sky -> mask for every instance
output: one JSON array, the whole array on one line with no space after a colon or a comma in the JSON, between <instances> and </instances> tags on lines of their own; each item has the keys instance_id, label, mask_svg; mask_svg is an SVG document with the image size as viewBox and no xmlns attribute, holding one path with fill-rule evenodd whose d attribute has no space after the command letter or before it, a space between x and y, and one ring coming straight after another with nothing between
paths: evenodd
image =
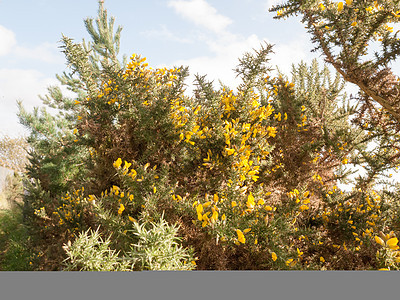
<instances>
[{"instance_id":1,"label":"sky","mask_svg":"<svg viewBox=\"0 0 400 300\"><path fill-rule=\"evenodd\" d=\"M314 57L323 62L320 53L310 53L313 46L310 41L310 36L300 21L300 17L294 17L287 20L275 20L268 10L272 5L283 2L282 0L104 0L108 15L116 18L115 29L118 24L123 27L121 38L121 54L125 54L129 57L134 53L145 55L150 66L157 67L188 66L191 76L186 83L190 86L193 82L193 74L207 75L209 80L220 81L233 88L238 82L232 69L236 67L239 58L246 52L258 49L263 42L275 44L270 64L290 76L291 65L301 61L310 62ZM40 95L45 95L48 87L52 85L59 85L55 75L68 70L60 45L62 33L80 43L82 39L89 40L83 21L87 17L97 17L98 0L0 0L0 135L19 136L27 133L18 121L16 100L20 100L26 109L30 110L41 105Z\"/></svg>"},{"instance_id":2,"label":"sky","mask_svg":"<svg viewBox=\"0 0 400 300\"><path fill-rule=\"evenodd\" d=\"M275 45L270 63L289 75L292 63L297 63L302 60L309 61L319 55L309 53L312 48L309 36L298 18L282 21L273 19L273 14L268 12L268 7L281 1L276 0L133 0L104 0L108 15L116 18L115 24L123 27L121 38L121 54L131 55L135 53L145 56L152 67L175 66L187 65L192 76L187 83L192 84L194 74L207 75L210 80L219 81L233 87L238 82L233 71L242 55L246 52L259 48L264 41ZM82 21L88 17L97 17L98 0L0 0L0 135L16 136L28 133L18 121L16 101L21 100L24 106L30 111L36 106L41 106L39 95L45 95L48 87L52 85L59 85L55 75L68 70L60 45L62 33L80 43L83 39L90 40Z\"/></svg>"}]
</instances>

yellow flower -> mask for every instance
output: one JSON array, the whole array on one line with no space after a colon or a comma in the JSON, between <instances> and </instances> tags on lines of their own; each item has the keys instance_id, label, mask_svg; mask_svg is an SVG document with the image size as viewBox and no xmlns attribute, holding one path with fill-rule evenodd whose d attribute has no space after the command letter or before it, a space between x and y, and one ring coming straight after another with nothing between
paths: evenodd
<instances>
[{"instance_id":1,"label":"yellow flower","mask_svg":"<svg viewBox=\"0 0 400 300\"><path fill-rule=\"evenodd\" d=\"M384 241L380 238L381 237L375 236L375 239L376 243L380 244L381 246L385 246L385 245Z\"/></svg>"},{"instance_id":2,"label":"yellow flower","mask_svg":"<svg viewBox=\"0 0 400 300\"><path fill-rule=\"evenodd\" d=\"M213 212L211 219L215 221L217 221L218 217L218 213L216 210L214 211Z\"/></svg>"},{"instance_id":3,"label":"yellow flower","mask_svg":"<svg viewBox=\"0 0 400 300\"><path fill-rule=\"evenodd\" d=\"M246 202L247 207L251 209L252 208L254 208L255 204L254 198L252 194L250 193L248 197L247 204Z\"/></svg>"},{"instance_id":4,"label":"yellow flower","mask_svg":"<svg viewBox=\"0 0 400 300\"><path fill-rule=\"evenodd\" d=\"M213 201L216 203L218 203L218 200L219 198L217 194L214 194L213 197Z\"/></svg>"},{"instance_id":5,"label":"yellow flower","mask_svg":"<svg viewBox=\"0 0 400 300\"><path fill-rule=\"evenodd\" d=\"M303 255L303 252L300 251L298 247L297 250L297 252L299 257Z\"/></svg>"},{"instance_id":6,"label":"yellow flower","mask_svg":"<svg viewBox=\"0 0 400 300\"><path fill-rule=\"evenodd\" d=\"M132 164L133 163L129 163L126 161L124 161L124 167L122 168L127 169L129 169Z\"/></svg>"},{"instance_id":7,"label":"yellow flower","mask_svg":"<svg viewBox=\"0 0 400 300\"><path fill-rule=\"evenodd\" d=\"M349 6L352 4L353 0L346 0L346 4Z\"/></svg>"},{"instance_id":8,"label":"yellow flower","mask_svg":"<svg viewBox=\"0 0 400 300\"><path fill-rule=\"evenodd\" d=\"M343 2L339 2L338 5L338 12L341 12L343 9Z\"/></svg>"},{"instance_id":9,"label":"yellow flower","mask_svg":"<svg viewBox=\"0 0 400 300\"><path fill-rule=\"evenodd\" d=\"M356 26L357 24L357 22L355 21L351 23L351 26Z\"/></svg>"},{"instance_id":10,"label":"yellow flower","mask_svg":"<svg viewBox=\"0 0 400 300\"><path fill-rule=\"evenodd\" d=\"M273 262L274 261L276 261L277 260L277 256L275 252L272 252L271 254Z\"/></svg>"},{"instance_id":11,"label":"yellow flower","mask_svg":"<svg viewBox=\"0 0 400 300\"><path fill-rule=\"evenodd\" d=\"M131 222L136 222L136 221L133 217L129 216L128 217Z\"/></svg>"},{"instance_id":12,"label":"yellow flower","mask_svg":"<svg viewBox=\"0 0 400 300\"><path fill-rule=\"evenodd\" d=\"M321 255L320 260L323 264L325 261L325 260Z\"/></svg>"},{"instance_id":13,"label":"yellow flower","mask_svg":"<svg viewBox=\"0 0 400 300\"><path fill-rule=\"evenodd\" d=\"M225 148L226 151L228 155L231 155L235 153L235 149L229 148Z\"/></svg>"},{"instance_id":14,"label":"yellow flower","mask_svg":"<svg viewBox=\"0 0 400 300\"><path fill-rule=\"evenodd\" d=\"M123 205L121 202L120 207L118 211L118 213L120 216L125 209L124 205Z\"/></svg>"},{"instance_id":15,"label":"yellow flower","mask_svg":"<svg viewBox=\"0 0 400 300\"><path fill-rule=\"evenodd\" d=\"M321 3L320 2L319 6L321 10L325 10L325 6Z\"/></svg>"},{"instance_id":16,"label":"yellow flower","mask_svg":"<svg viewBox=\"0 0 400 300\"><path fill-rule=\"evenodd\" d=\"M137 172L133 169L132 168L130 172L130 176L133 180L137 175Z\"/></svg>"},{"instance_id":17,"label":"yellow flower","mask_svg":"<svg viewBox=\"0 0 400 300\"><path fill-rule=\"evenodd\" d=\"M244 244L245 242L245 238L243 232L239 229L237 229L236 232L238 236L238 240L239 242Z\"/></svg>"},{"instance_id":18,"label":"yellow flower","mask_svg":"<svg viewBox=\"0 0 400 300\"><path fill-rule=\"evenodd\" d=\"M301 211L307 210L310 208L306 205L301 205L299 208Z\"/></svg>"},{"instance_id":19,"label":"yellow flower","mask_svg":"<svg viewBox=\"0 0 400 300\"><path fill-rule=\"evenodd\" d=\"M268 126L267 129L269 136L274 137L276 136L276 131L277 133L276 127L272 127Z\"/></svg>"},{"instance_id":20,"label":"yellow flower","mask_svg":"<svg viewBox=\"0 0 400 300\"><path fill-rule=\"evenodd\" d=\"M206 208L210 206L211 204L210 200L209 202L208 200L205 204L204 202L203 208Z\"/></svg>"},{"instance_id":21,"label":"yellow flower","mask_svg":"<svg viewBox=\"0 0 400 300\"><path fill-rule=\"evenodd\" d=\"M121 166L122 162L121 158L119 158L114 162L113 166L116 168L119 168Z\"/></svg>"},{"instance_id":22,"label":"yellow flower","mask_svg":"<svg viewBox=\"0 0 400 300\"><path fill-rule=\"evenodd\" d=\"M395 236L394 238L390 238L389 240L386 241L387 246L391 249L394 250L400 249L399 248L398 244L397 246L398 240Z\"/></svg>"},{"instance_id":23,"label":"yellow flower","mask_svg":"<svg viewBox=\"0 0 400 300\"><path fill-rule=\"evenodd\" d=\"M292 267L296 264L297 261L296 261L291 258L292 259L289 259L286 261L286 265Z\"/></svg>"},{"instance_id":24,"label":"yellow flower","mask_svg":"<svg viewBox=\"0 0 400 300\"><path fill-rule=\"evenodd\" d=\"M232 201L231 203L232 207L238 206L237 205L236 201Z\"/></svg>"},{"instance_id":25,"label":"yellow flower","mask_svg":"<svg viewBox=\"0 0 400 300\"><path fill-rule=\"evenodd\" d=\"M199 204L196 209L197 213L200 214L203 212L203 208L202 204Z\"/></svg>"}]
</instances>

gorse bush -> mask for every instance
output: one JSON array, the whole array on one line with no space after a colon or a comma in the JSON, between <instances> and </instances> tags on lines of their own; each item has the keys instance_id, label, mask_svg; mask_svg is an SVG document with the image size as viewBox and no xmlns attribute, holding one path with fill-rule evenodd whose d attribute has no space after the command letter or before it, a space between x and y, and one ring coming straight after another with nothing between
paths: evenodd
<instances>
[{"instance_id":1,"label":"gorse bush","mask_svg":"<svg viewBox=\"0 0 400 300\"><path fill-rule=\"evenodd\" d=\"M233 269L397 269L400 262L396 235L399 225L397 198L398 186L379 188L386 171L398 166L398 155L390 147L397 143L395 128L390 110L381 109L390 124L373 123L374 116L353 104L344 92L345 82L349 78L334 60L327 59L339 70L333 76L326 66L320 67L315 59L310 66L303 63L293 67L290 78L284 74L273 74L268 64L273 46L266 44L242 57L235 71L241 82L235 90L227 86L216 87L203 76L197 75L193 95L185 94L186 67L151 68L142 55L133 54L129 60L117 61L121 28L113 32L114 19L107 20L107 13L101 2L95 29L92 18L84 22L93 42L80 44L63 35L62 46L72 72L57 77L77 95L75 99L65 98L58 89L52 87L43 99L47 106L58 109L59 116L50 116L45 109L28 113L20 106L20 120L32 131L28 139L31 150L24 214L36 250L44 254L38 264L38 270L60 269L63 261L67 270L148 270ZM317 1L289 1L272 9L285 16L297 13L315 13L322 18L330 18L345 11L348 19L353 16L347 8L361 1L346 1L346 7L325 4L327 13ZM360 103L371 103L369 97L379 102L383 96L372 95L367 85L357 81L361 87ZM314 41L319 42L326 56L328 44L341 36L331 36L325 41L316 28ZM352 181L350 165L366 167L367 174ZM396 57L396 48L390 48L384 55L387 60ZM345 59L342 67L350 70L355 61ZM349 192L338 187L344 182L354 187ZM345 26L342 14L337 26ZM358 44L357 31L353 42Z\"/></svg>"},{"instance_id":2,"label":"gorse bush","mask_svg":"<svg viewBox=\"0 0 400 300\"><path fill-rule=\"evenodd\" d=\"M177 230L176 226L170 226L161 218L159 223L150 223L151 227L147 230L146 227L147 223L140 224L134 221L134 228L131 232L138 237L138 241L136 244L132 244L130 251L127 252L128 258L136 263L136 269L143 270L191 270L197 265L191 253L178 244L180 239L176 238Z\"/></svg>"},{"instance_id":3,"label":"gorse bush","mask_svg":"<svg viewBox=\"0 0 400 300\"><path fill-rule=\"evenodd\" d=\"M66 252L68 257L64 262L65 266L64 271L125 271L127 264L119 260L118 255L115 250L109 249L110 239L108 238L103 240L97 230L95 231L90 230L80 233L73 243L69 242L63 246Z\"/></svg>"}]
</instances>

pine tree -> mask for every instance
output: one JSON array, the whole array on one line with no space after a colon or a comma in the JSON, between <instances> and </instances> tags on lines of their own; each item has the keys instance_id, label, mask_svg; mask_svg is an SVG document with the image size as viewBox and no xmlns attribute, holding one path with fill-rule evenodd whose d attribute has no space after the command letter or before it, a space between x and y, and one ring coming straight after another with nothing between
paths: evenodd
<instances>
[{"instance_id":1,"label":"pine tree","mask_svg":"<svg viewBox=\"0 0 400 300\"><path fill-rule=\"evenodd\" d=\"M90 158L90 148L83 143L78 143L78 119L81 119L78 103L84 102L89 95L94 95L100 84L98 80L101 66L111 68L119 64L117 60L121 27L114 33L113 28L114 19L107 20L107 13L101 2L99 8L99 17L96 21L97 31L93 28L93 20L89 18L85 20L85 24L95 43L74 44L70 38L63 36L61 40L70 71L56 76L60 83L75 94L74 98L65 97L59 86L49 87L47 96L41 97L44 107L36 108L31 113L26 111L21 102L18 102L20 123L27 127L30 132L27 141L30 145L27 172L29 181L25 183L28 192L25 198L25 217L32 230L32 235L37 237L39 244L54 235L46 224L48 220L41 218L37 212L45 208L49 215L64 203L59 196L75 188L87 185L90 180L88 173L93 164ZM50 242L50 246L59 244ZM58 253L63 250L59 246ZM78 71L80 76L75 76ZM58 233L55 238L60 238ZM52 109L50 113L47 108Z\"/></svg>"}]
</instances>

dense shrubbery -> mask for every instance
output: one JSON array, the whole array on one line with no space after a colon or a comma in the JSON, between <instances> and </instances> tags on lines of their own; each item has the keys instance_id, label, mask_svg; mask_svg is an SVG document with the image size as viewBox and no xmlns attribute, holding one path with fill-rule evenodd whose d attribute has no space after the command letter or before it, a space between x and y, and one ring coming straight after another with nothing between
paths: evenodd
<instances>
[{"instance_id":1,"label":"dense shrubbery","mask_svg":"<svg viewBox=\"0 0 400 300\"><path fill-rule=\"evenodd\" d=\"M388 145L387 133L360 121L359 111L351 105L343 90L344 82L339 75L331 76L326 66L321 68L315 60L310 67L304 64L294 67L290 79L283 74L273 75L267 64L272 46L266 45L240 59L236 72L243 82L235 89L224 86L216 88L202 76L197 76L193 96L186 95L184 79L189 75L186 67L154 69L148 66L144 57L134 54L127 63L117 61L120 29L112 33L113 18L108 24L106 12L101 4L96 30L91 19L84 21L94 43L79 44L66 37L62 39L64 51L72 72L58 78L78 95L75 99L65 98L58 89L52 88L44 103L59 110L59 116L52 116L44 110L28 114L21 106L20 119L32 131L28 141L31 147L27 186L29 193L25 198L25 219L33 239L32 247L42 254L35 267L39 270L120 270L169 269L397 269L400 261L396 235L399 226L397 197L398 189L377 189L376 181L385 170L398 164L396 156L389 161L384 150ZM347 167L350 163L367 166L368 176L354 181L351 192L338 188L339 181L346 181L351 173ZM377 145L374 154L369 154L367 148L373 140Z\"/></svg>"}]
</instances>

